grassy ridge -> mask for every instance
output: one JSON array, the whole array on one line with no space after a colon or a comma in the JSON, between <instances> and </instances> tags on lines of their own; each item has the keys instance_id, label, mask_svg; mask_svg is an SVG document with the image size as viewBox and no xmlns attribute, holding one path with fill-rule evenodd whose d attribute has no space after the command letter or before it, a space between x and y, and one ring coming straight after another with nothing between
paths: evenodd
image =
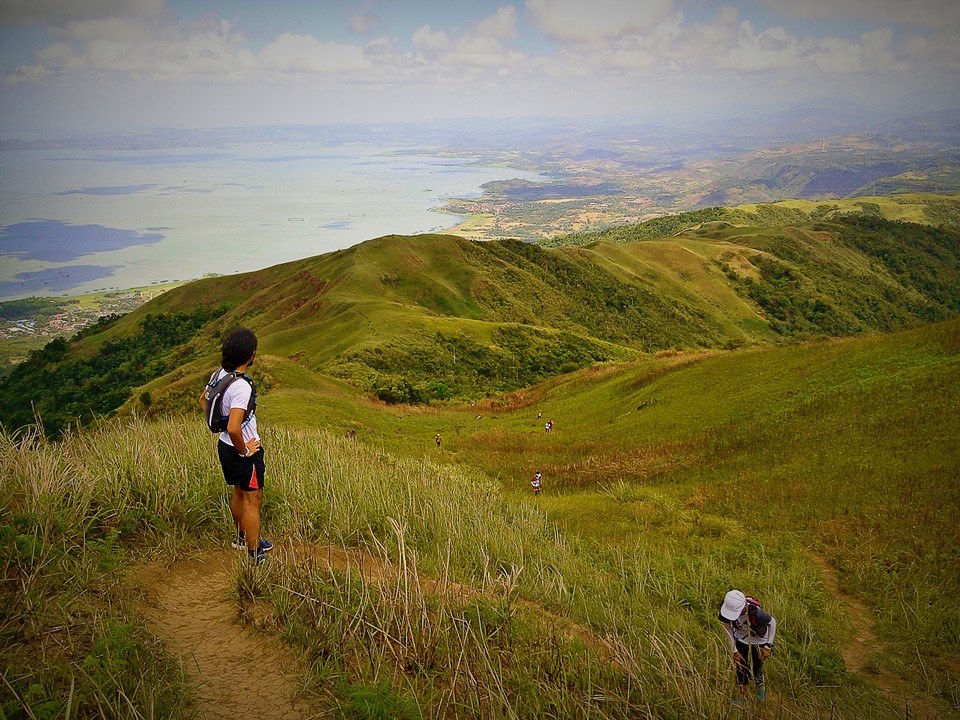
<instances>
[{"instance_id":1,"label":"grassy ridge","mask_svg":"<svg viewBox=\"0 0 960 720\"><path fill-rule=\"evenodd\" d=\"M186 390L213 365L221 331L235 324L250 325L273 354L292 357L306 369L345 380L387 402L471 400L520 388L597 362L626 361L643 352L704 348L731 348L765 342L894 330L948 317L960 310L960 229L891 221L870 215L872 203L858 201L859 215L825 206L807 211L789 204L702 212L695 217L677 216L592 237L613 240L659 237L635 242L592 242L589 246L551 249L515 241L477 243L445 236L385 237L345 250L240 276L207 279L170 291L108 327L91 329L59 360L39 356L3 383L6 395L25 403L50 391L38 377L62 372L77 356L96 365L96 357L138 337L146 317L175 318L186 312L225 315L182 338L183 345L160 350L164 357L147 367L135 360L135 390L127 406L158 414L193 406L193 393ZM11 413L0 401L0 420L14 428L32 417L28 404ZM132 395L126 382L118 395L111 383L109 404L91 402L99 412L110 412ZM906 199L883 206L900 208L906 216L935 206ZM680 221L683 232L670 238L660 236ZM753 225L730 224L741 216L753 218ZM47 427L63 426L70 418L50 419ZM952 201L941 197L940 211Z\"/></svg>"},{"instance_id":2,"label":"grassy ridge","mask_svg":"<svg viewBox=\"0 0 960 720\"><path fill-rule=\"evenodd\" d=\"M945 233L923 256L899 259L945 270L933 285L898 273L868 253L874 234L897 231L895 222L872 230L843 217L830 227L815 229L775 225L812 215L760 205L764 228L706 226L664 241L547 250L514 241L475 243L444 236L387 237L308 261L280 266L231 284L244 286L248 295L224 320L250 324L279 354L297 357L306 367L349 379L368 391L406 384L413 390L398 399L443 398L430 384L441 383L456 398L506 391L589 361L575 345L589 343L592 359L624 359L623 352L739 345L798 335L820 336L902 328L955 312L957 248L956 231L913 229L915 237ZM196 304L212 303L219 288L214 280L181 291ZM451 345L469 345L471 355L491 357L482 369L458 365ZM538 373L526 350L549 338L553 359ZM499 342L504 333L525 335L522 347ZM917 238L903 238L890 244L905 247ZM520 369L497 378L498 370L506 366ZM183 303L183 298L167 295L160 302ZM411 354L433 361L411 364ZM620 345L621 351L595 344Z\"/></svg>"},{"instance_id":3,"label":"grassy ridge","mask_svg":"<svg viewBox=\"0 0 960 720\"><path fill-rule=\"evenodd\" d=\"M955 195L941 195L918 193L902 193L883 196L866 196L825 201L817 201L792 199L771 203L749 204L730 207L712 207L660 217L635 225L620 226L600 231L560 235L542 242L548 246L581 246L596 242L634 242L679 234L711 224L722 223L737 227L757 228L795 226L853 215L867 214L888 220L934 225L960 225L960 199Z\"/></svg>"}]
</instances>

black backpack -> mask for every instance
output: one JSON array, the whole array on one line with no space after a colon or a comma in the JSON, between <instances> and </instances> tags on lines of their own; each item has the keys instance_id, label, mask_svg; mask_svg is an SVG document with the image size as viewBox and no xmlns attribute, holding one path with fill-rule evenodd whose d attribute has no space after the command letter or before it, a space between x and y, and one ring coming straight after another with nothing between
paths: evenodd
<instances>
[{"instance_id":1,"label":"black backpack","mask_svg":"<svg viewBox=\"0 0 960 720\"><path fill-rule=\"evenodd\" d=\"M243 379L251 385L251 396L244 414L244 422L256 411L256 391L251 379L242 373L229 372L218 379L219 368L211 376L206 386L204 397L207 403L206 421L210 432L218 433L226 431L229 415L221 415L221 406L224 393L237 379Z\"/></svg>"},{"instance_id":2,"label":"black backpack","mask_svg":"<svg viewBox=\"0 0 960 720\"><path fill-rule=\"evenodd\" d=\"M770 614L763 610L759 601L754 598L747 596L746 599L748 611L748 619L751 635L762 638L766 636L767 630L770 622L772 618Z\"/></svg>"}]
</instances>

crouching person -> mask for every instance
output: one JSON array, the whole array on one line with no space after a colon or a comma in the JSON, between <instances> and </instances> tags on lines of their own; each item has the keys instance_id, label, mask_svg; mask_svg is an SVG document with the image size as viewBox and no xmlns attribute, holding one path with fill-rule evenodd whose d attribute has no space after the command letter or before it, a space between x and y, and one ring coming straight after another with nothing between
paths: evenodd
<instances>
[{"instance_id":1,"label":"crouching person","mask_svg":"<svg viewBox=\"0 0 960 720\"><path fill-rule=\"evenodd\" d=\"M773 651L776 628L776 619L762 608L759 602L738 590L731 590L726 595L719 612L719 620L724 624L734 661L738 687L738 701L744 698L752 674L759 701L765 700L765 682L763 672L763 664Z\"/></svg>"}]
</instances>

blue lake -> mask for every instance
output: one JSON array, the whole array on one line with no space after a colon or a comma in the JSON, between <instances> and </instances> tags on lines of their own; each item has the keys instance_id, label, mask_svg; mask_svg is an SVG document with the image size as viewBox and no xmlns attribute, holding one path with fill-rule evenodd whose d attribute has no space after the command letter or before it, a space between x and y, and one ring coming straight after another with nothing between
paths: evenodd
<instances>
[{"instance_id":1,"label":"blue lake","mask_svg":"<svg viewBox=\"0 0 960 720\"><path fill-rule=\"evenodd\" d=\"M508 168L484 166L472 161L412 153L411 149L366 145L329 147L318 143L266 143L229 146L212 151L0 151L0 299L133 287L164 281L193 279L204 274L244 272L339 249L382 235L443 231L461 220L436 211L450 198L479 196L485 182L514 178L537 180L537 174Z\"/></svg>"}]
</instances>

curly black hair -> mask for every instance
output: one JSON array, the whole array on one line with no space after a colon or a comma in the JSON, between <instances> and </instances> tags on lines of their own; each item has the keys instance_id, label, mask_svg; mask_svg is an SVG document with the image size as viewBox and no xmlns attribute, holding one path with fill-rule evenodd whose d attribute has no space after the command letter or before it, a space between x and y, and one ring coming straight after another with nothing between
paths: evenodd
<instances>
[{"instance_id":1,"label":"curly black hair","mask_svg":"<svg viewBox=\"0 0 960 720\"><path fill-rule=\"evenodd\" d=\"M258 342L254 333L249 329L240 327L231 331L224 340L222 344L222 365L225 370L232 372L239 366L243 365L251 359L257 348Z\"/></svg>"}]
</instances>

